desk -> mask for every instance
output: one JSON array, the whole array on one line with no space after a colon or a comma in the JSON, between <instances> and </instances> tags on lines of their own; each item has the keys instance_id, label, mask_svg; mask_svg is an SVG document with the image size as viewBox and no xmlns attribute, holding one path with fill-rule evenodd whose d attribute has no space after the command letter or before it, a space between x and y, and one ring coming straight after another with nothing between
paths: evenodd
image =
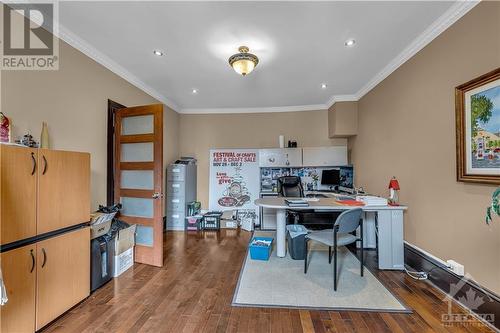
<instances>
[{"instance_id":1,"label":"desk","mask_svg":"<svg viewBox=\"0 0 500 333\"><path fill-rule=\"evenodd\" d=\"M365 236L375 238L375 220L378 224L378 261L379 269L404 270L403 219L403 211L408 208L405 206L361 206L364 212L363 217ZM283 197L274 197L270 198L261 198L254 201L257 206L272 209L276 209L277 226L276 243L278 257L285 257L286 253L286 211L290 209L295 210L341 211L351 209L356 207L339 204L334 198L321 198L313 200L306 198L309 202L309 207L290 207L286 205ZM366 246L368 242L364 241L363 247L374 247L372 246Z\"/></svg>"}]
</instances>

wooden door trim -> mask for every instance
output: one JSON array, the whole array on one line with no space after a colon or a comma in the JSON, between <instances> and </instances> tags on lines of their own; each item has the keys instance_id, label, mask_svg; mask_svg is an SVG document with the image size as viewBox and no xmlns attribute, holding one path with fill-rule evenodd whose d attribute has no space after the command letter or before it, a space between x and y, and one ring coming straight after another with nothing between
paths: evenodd
<instances>
[{"instance_id":1,"label":"wooden door trim","mask_svg":"<svg viewBox=\"0 0 500 333\"><path fill-rule=\"evenodd\" d=\"M114 205L114 173L115 169L114 164L114 139L114 125L115 111L127 107L112 100L108 99L107 110L107 183L107 205Z\"/></svg>"},{"instance_id":2,"label":"wooden door trim","mask_svg":"<svg viewBox=\"0 0 500 333\"><path fill-rule=\"evenodd\" d=\"M121 188L120 190L121 196L126 197L148 198L150 199L153 197L154 191L155 190L151 190L133 189Z\"/></svg>"},{"instance_id":3,"label":"wooden door trim","mask_svg":"<svg viewBox=\"0 0 500 333\"><path fill-rule=\"evenodd\" d=\"M154 170L154 163L152 162L121 162L120 165L120 169L123 170Z\"/></svg>"},{"instance_id":4,"label":"wooden door trim","mask_svg":"<svg viewBox=\"0 0 500 333\"><path fill-rule=\"evenodd\" d=\"M154 134L137 134L133 135L122 135L120 138L121 143L138 143L153 142L154 140Z\"/></svg>"}]
</instances>

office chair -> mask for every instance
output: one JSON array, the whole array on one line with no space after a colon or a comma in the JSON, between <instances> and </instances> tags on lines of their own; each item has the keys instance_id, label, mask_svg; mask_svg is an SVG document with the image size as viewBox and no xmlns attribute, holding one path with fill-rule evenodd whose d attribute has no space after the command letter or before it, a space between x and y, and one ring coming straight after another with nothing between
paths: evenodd
<instances>
[{"instance_id":1,"label":"office chair","mask_svg":"<svg viewBox=\"0 0 500 333\"><path fill-rule=\"evenodd\" d=\"M304 192L301 181L301 178L297 176L283 176L278 178L277 183L277 187L278 195L282 197L304 197Z\"/></svg>"},{"instance_id":2,"label":"office chair","mask_svg":"<svg viewBox=\"0 0 500 333\"><path fill-rule=\"evenodd\" d=\"M329 247L329 263L331 263L332 255L332 248L333 246L334 260L334 291L337 291L337 247L347 245L361 240L360 253L360 275L363 276L364 267L363 236L363 225L361 217L362 213L362 208L354 208L346 211L339 215L334 225L334 229L325 230L309 233L305 238L305 249L304 274L307 274L308 264L308 242L311 240L321 243ZM352 234L359 226L360 228L360 237L358 238Z\"/></svg>"}]
</instances>

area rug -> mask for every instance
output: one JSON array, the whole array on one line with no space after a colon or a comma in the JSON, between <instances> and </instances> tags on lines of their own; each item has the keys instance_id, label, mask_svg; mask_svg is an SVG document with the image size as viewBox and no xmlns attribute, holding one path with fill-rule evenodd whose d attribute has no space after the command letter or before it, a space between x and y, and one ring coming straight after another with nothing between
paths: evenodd
<instances>
[{"instance_id":1,"label":"area rug","mask_svg":"<svg viewBox=\"0 0 500 333\"><path fill-rule=\"evenodd\" d=\"M344 247L339 248L338 259L338 268L339 276L337 292L333 292L333 264L328 264L328 247L324 247L312 241L311 247L308 272L304 275L304 260L292 260L288 253L285 258L277 258L275 247L268 261L251 260L250 253L247 253L240 275L233 299L233 306L300 308L334 310L397 312L408 313L412 311L404 306L365 266L364 277L359 276L360 263L354 254ZM267 232L256 232L255 235L262 236L274 236Z\"/></svg>"}]
</instances>

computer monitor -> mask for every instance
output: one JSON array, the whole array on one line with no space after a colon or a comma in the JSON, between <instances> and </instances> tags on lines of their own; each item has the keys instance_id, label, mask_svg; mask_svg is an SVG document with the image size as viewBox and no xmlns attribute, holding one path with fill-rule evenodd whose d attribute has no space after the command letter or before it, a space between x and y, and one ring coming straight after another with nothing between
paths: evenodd
<instances>
[{"instance_id":1,"label":"computer monitor","mask_svg":"<svg viewBox=\"0 0 500 333\"><path fill-rule=\"evenodd\" d=\"M321 183L323 185L332 186L336 186L340 185L340 170L338 169L331 169L329 170L322 170Z\"/></svg>"}]
</instances>

